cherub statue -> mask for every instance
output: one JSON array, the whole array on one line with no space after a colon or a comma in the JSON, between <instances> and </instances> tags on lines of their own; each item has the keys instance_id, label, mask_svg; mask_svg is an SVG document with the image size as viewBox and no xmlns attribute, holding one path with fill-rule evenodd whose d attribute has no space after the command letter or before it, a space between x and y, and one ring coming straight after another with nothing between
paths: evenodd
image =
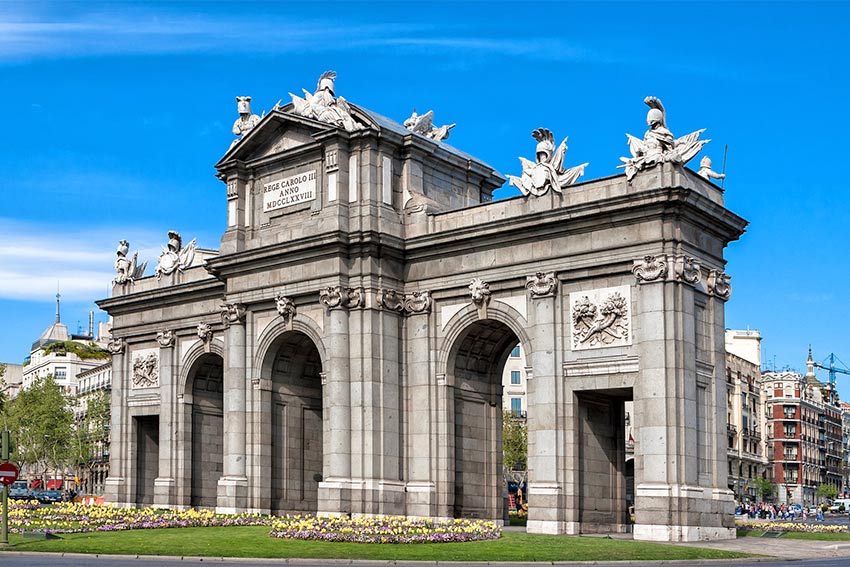
<instances>
[{"instance_id":1,"label":"cherub statue","mask_svg":"<svg viewBox=\"0 0 850 567\"><path fill-rule=\"evenodd\" d=\"M429 111L422 115L418 115L414 109L411 116L403 122L403 126L409 130L434 140L439 141L446 140L449 136L449 131L456 126L456 122L451 124L438 127L433 127L433 111Z\"/></svg>"},{"instance_id":2,"label":"cherub statue","mask_svg":"<svg viewBox=\"0 0 850 567\"><path fill-rule=\"evenodd\" d=\"M143 277L147 262L137 265L138 256L138 252L134 253L131 259L127 260L127 256L129 249L129 242L126 240L120 240L117 250L117 257L115 261L114 266L117 275L113 280L113 285L121 285L134 282L134 280Z\"/></svg>"},{"instance_id":3,"label":"cherub statue","mask_svg":"<svg viewBox=\"0 0 850 567\"><path fill-rule=\"evenodd\" d=\"M316 92L311 95L306 89L302 89L305 98L289 93L292 98L294 112L302 116L335 125L349 131L354 131L362 128L353 118L350 106L343 97L335 98L334 87L334 81L337 74L333 71L327 71L320 76Z\"/></svg>"},{"instance_id":4,"label":"cherub statue","mask_svg":"<svg viewBox=\"0 0 850 567\"><path fill-rule=\"evenodd\" d=\"M163 275L169 275L178 270L182 271L191 266L193 262L195 253L196 243L195 238L185 247L182 246L182 239L179 233L175 231L168 231L169 240L166 248L164 245L155 270L155 274L158 279Z\"/></svg>"},{"instance_id":5,"label":"cherub statue","mask_svg":"<svg viewBox=\"0 0 850 567\"><path fill-rule=\"evenodd\" d=\"M551 131L545 128L540 128L532 132L533 138L538 141L536 148L536 163L519 156L522 166L522 177L508 175L509 184L519 188L523 195L543 196L551 189L561 194L563 189L572 184L583 174L585 168L590 164L586 163L565 170L563 164L567 146L565 137L555 152L554 137Z\"/></svg>"},{"instance_id":6,"label":"cherub statue","mask_svg":"<svg viewBox=\"0 0 850 567\"><path fill-rule=\"evenodd\" d=\"M725 179L726 176L725 173L718 173L712 170L712 161L708 156L704 156L700 162L700 168L697 175L699 175L707 180L714 179Z\"/></svg>"},{"instance_id":7,"label":"cherub statue","mask_svg":"<svg viewBox=\"0 0 850 567\"><path fill-rule=\"evenodd\" d=\"M251 100L251 96L237 96L236 99L239 116L236 120L233 125L232 131L234 135L242 137L246 134L258 124L260 120L260 116L251 113L251 109L250 104Z\"/></svg>"},{"instance_id":8,"label":"cherub statue","mask_svg":"<svg viewBox=\"0 0 850 567\"><path fill-rule=\"evenodd\" d=\"M618 166L625 169L627 180L631 180L637 172L653 167L659 163L668 162L683 165L695 156L709 140L699 140L699 136L706 130L701 129L685 136L675 139L671 131L667 129L665 109L659 99L648 95L643 102L650 107L647 116L647 123L649 127L642 140L627 134L629 147L632 154L631 158L620 157L624 165Z\"/></svg>"}]
</instances>

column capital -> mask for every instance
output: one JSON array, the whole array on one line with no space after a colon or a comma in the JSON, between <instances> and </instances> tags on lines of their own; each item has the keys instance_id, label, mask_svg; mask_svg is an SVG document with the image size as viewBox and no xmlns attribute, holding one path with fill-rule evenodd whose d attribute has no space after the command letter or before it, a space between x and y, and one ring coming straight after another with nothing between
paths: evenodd
<instances>
[{"instance_id":1,"label":"column capital","mask_svg":"<svg viewBox=\"0 0 850 567\"><path fill-rule=\"evenodd\" d=\"M162 349L169 348L174 348L176 341L176 336L173 330L168 329L164 329L157 332L156 339Z\"/></svg>"},{"instance_id":2,"label":"column capital","mask_svg":"<svg viewBox=\"0 0 850 567\"><path fill-rule=\"evenodd\" d=\"M112 337L109 341L107 348L113 356L120 355L124 353L126 348L126 343L125 339L121 338L116 338Z\"/></svg>"},{"instance_id":3,"label":"column capital","mask_svg":"<svg viewBox=\"0 0 850 567\"><path fill-rule=\"evenodd\" d=\"M709 295L715 296L724 301L728 300L731 295L731 277L722 270L710 270L707 281L707 287Z\"/></svg>"},{"instance_id":4,"label":"column capital","mask_svg":"<svg viewBox=\"0 0 850 567\"><path fill-rule=\"evenodd\" d=\"M639 283L646 283L665 280L668 273L668 264L665 256L646 255L642 259L634 261L632 271Z\"/></svg>"},{"instance_id":5,"label":"column capital","mask_svg":"<svg viewBox=\"0 0 850 567\"><path fill-rule=\"evenodd\" d=\"M555 277L554 272L545 273L543 272L538 272L533 276L528 276L527 279L526 287L532 299L539 299L547 297L554 297L558 289L558 281Z\"/></svg>"},{"instance_id":6,"label":"column capital","mask_svg":"<svg viewBox=\"0 0 850 567\"><path fill-rule=\"evenodd\" d=\"M223 325L227 328L236 324L244 324L245 315L247 310L245 305L240 303L223 303L221 306L221 316Z\"/></svg>"},{"instance_id":7,"label":"column capital","mask_svg":"<svg viewBox=\"0 0 850 567\"><path fill-rule=\"evenodd\" d=\"M414 291L407 294L403 294L390 289L380 289L377 294L378 303L383 309L395 312L401 314L418 314L429 313L432 305L432 300L430 296L430 292L426 290L420 291Z\"/></svg>"},{"instance_id":8,"label":"column capital","mask_svg":"<svg viewBox=\"0 0 850 567\"><path fill-rule=\"evenodd\" d=\"M364 301L362 288L351 288L339 286L330 286L319 291L320 303L329 311L336 308L354 309L362 306Z\"/></svg>"}]
</instances>

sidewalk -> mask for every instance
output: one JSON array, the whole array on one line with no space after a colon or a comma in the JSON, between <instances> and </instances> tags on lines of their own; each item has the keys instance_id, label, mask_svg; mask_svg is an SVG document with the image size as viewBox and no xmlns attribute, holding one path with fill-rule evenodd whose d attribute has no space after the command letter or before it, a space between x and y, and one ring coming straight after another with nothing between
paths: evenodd
<instances>
[{"instance_id":1,"label":"sidewalk","mask_svg":"<svg viewBox=\"0 0 850 567\"><path fill-rule=\"evenodd\" d=\"M825 559L839 557L850 557L850 541L829 541L780 539L764 537L742 537L732 540L725 540L706 542L683 543L678 545L683 545L740 552L757 555L770 556L785 559Z\"/></svg>"}]
</instances>

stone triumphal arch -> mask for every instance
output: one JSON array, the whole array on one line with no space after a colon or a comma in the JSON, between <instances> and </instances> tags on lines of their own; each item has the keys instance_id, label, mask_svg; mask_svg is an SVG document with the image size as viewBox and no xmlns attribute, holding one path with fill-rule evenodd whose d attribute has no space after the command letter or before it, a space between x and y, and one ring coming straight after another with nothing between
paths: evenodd
<instances>
[{"instance_id":1,"label":"stone triumphal arch","mask_svg":"<svg viewBox=\"0 0 850 567\"><path fill-rule=\"evenodd\" d=\"M249 97L240 97L235 141L216 166L225 189L227 225L219 251L201 250L172 230L151 278L124 241L120 242L112 297L99 303L113 318L113 430L107 501L120 505L197 506L229 511L503 518L501 370L513 346L520 343L527 357L529 452L529 532L570 533L633 530L636 538L673 541L734 537L725 462L724 303L731 292L722 251L743 233L746 222L724 207L722 189L683 166L702 149L699 132L677 139L669 132L660 100L647 98L649 127L643 139L631 137L625 175L576 183L585 166L564 167L565 150L547 129L535 130L536 158L523 161L522 175L510 179L523 195L492 202L492 192L506 181L491 167L443 142L452 126L435 127L432 113L413 116L402 125L335 97L331 73L323 75L316 92L260 117L251 114ZM631 528L625 497L624 402L634 402L634 524Z\"/></svg>"}]
</instances>

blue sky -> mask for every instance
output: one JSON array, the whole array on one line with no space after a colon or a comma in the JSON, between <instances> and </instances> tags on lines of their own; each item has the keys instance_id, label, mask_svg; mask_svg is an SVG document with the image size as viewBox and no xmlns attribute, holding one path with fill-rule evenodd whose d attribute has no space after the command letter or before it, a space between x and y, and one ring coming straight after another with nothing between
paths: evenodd
<instances>
[{"instance_id":1,"label":"blue sky","mask_svg":"<svg viewBox=\"0 0 850 567\"><path fill-rule=\"evenodd\" d=\"M6 118L0 144L0 167L5 182L0 213L0 360L20 363L33 340L52 322L57 282L63 297L63 321L74 331L85 324L94 300L107 296L117 240L125 237L153 265L170 228L208 248L216 248L225 223L225 187L215 178L213 165L230 145L237 95L251 95L257 114L304 87L312 91L323 70L337 70L337 95L401 122L413 109L434 110L436 123L457 122L449 143L486 161L505 175L520 172L519 156L533 156L532 129L544 126L569 139L567 166L590 161L585 180L617 173L618 157L628 153L625 134L643 135L646 95L660 96L668 110L668 126L679 136L704 127L712 141L705 149L719 171L728 144L726 205L751 222L748 232L726 250L734 293L727 306L727 327L760 329L765 361L771 366L803 369L809 343L817 360L833 352L850 364L848 281L850 240L846 135L850 128L846 35L850 25L850 3L645 3L235 3L20 3L0 2L0 99ZM841 397L850 400L850 377L839 376ZM502 188L496 197L513 196L516 191Z\"/></svg>"}]
</instances>

